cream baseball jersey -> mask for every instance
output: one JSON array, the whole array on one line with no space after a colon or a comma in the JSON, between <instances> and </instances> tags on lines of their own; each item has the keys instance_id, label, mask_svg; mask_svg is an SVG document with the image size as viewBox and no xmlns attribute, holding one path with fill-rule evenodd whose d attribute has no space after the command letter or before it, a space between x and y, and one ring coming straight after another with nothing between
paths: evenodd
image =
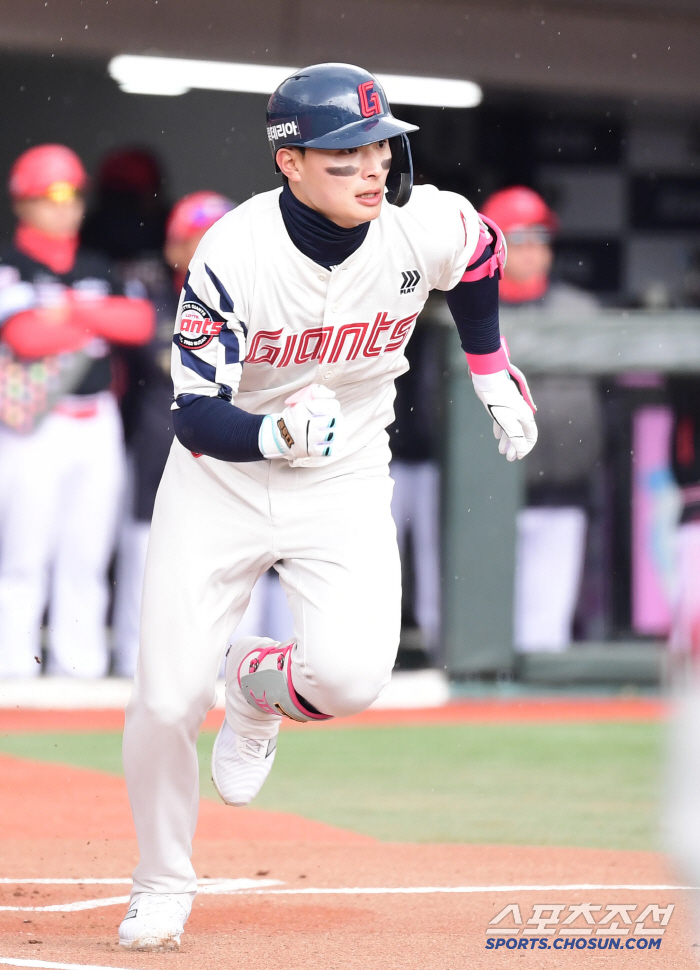
<instances>
[{"instance_id":1,"label":"cream baseball jersey","mask_svg":"<svg viewBox=\"0 0 700 970\"><path fill-rule=\"evenodd\" d=\"M409 368L403 351L431 289L450 290L460 281L479 240L479 216L466 198L428 185L415 187L409 203L402 208L384 204L361 246L347 260L329 271L298 251L287 233L279 207L280 189L256 196L227 214L207 232L194 255L182 292L173 342L172 368L176 407L190 402L193 396L221 397L256 415L282 410L286 397L315 381L335 391L346 421L349 442L338 457L309 459L309 464L326 463L363 447L393 421L394 380Z\"/></svg>"}]
</instances>

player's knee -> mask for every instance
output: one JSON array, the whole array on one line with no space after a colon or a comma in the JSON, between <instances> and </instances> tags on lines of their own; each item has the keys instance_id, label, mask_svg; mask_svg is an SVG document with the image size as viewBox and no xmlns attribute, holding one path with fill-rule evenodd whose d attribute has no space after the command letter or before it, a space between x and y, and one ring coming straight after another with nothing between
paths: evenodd
<instances>
[{"instance_id":1,"label":"player's knee","mask_svg":"<svg viewBox=\"0 0 700 970\"><path fill-rule=\"evenodd\" d=\"M377 698L389 680L389 676L381 678L375 678L370 681L366 680L326 687L323 693L324 699L324 712L336 717L344 717L359 713L367 709Z\"/></svg>"},{"instance_id":2,"label":"player's knee","mask_svg":"<svg viewBox=\"0 0 700 970\"><path fill-rule=\"evenodd\" d=\"M367 709L377 698L390 679L392 664L374 665L370 669L368 665L347 663L338 668L326 671L319 671L317 675L317 689L314 693L319 699L318 709L327 714L337 717L349 716Z\"/></svg>"},{"instance_id":3,"label":"player's knee","mask_svg":"<svg viewBox=\"0 0 700 970\"><path fill-rule=\"evenodd\" d=\"M198 696L179 697L170 695L163 695L142 700L133 705L132 711L135 716L146 721L151 730L199 727L211 705L212 700L211 696L202 694Z\"/></svg>"}]
</instances>

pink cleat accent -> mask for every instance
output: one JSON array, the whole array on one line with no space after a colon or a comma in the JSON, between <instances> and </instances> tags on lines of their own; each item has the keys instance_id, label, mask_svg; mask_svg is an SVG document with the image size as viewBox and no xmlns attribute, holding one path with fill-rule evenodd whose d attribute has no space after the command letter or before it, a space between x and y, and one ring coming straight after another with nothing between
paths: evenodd
<instances>
[{"instance_id":1,"label":"pink cleat accent","mask_svg":"<svg viewBox=\"0 0 700 970\"><path fill-rule=\"evenodd\" d=\"M250 704L265 714L275 713L299 721L327 720L332 716L309 710L296 693L292 679L291 663L295 640L284 643L258 647L243 657L238 669L238 682L242 692Z\"/></svg>"}]
</instances>

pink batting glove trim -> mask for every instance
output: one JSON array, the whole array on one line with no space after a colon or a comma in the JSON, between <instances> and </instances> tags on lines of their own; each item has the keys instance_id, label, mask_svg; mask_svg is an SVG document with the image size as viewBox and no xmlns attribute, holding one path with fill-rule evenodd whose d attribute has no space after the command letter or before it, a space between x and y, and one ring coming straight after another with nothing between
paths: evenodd
<instances>
[{"instance_id":1,"label":"pink batting glove trim","mask_svg":"<svg viewBox=\"0 0 700 970\"><path fill-rule=\"evenodd\" d=\"M526 379L523 373L514 365L509 361L507 369L512 378L518 385L524 400L534 414L536 413L537 409L533 399Z\"/></svg>"},{"instance_id":2,"label":"pink batting glove trim","mask_svg":"<svg viewBox=\"0 0 700 970\"><path fill-rule=\"evenodd\" d=\"M501 336L501 348L497 351L490 354L466 354L467 361L472 374L487 375L507 370L511 377L516 383L525 401L534 414L537 410L524 374L510 360L506 338Z\"/></svg>"},{"instance_id":3,"label":"pink batting glove trim","mask_svg":"<svg viewBox=\"0 0 700 970\"><path fill-rule=\"evenodd\" d=\"M473 374L486 375L509 369L509 362L506 350L502 346L499 350L489 354L473 354L467 353L466 356L470 370Z\"/></svg>"},{"instance_id":4,"label":"pink batting glove trim","mask_svg":"<svg viewBox=\"0 0 700 970\"><path fill-rule=\"evenodd\" d=\"M285 399L285 405L291 405L303 402L305 403L314 399L314 386L313 384L306 387L302 388Z\"/></svg>"},{"instance_id":5,"label":"pink batting glove trim","mask_svg":"<svg viewBox=\"0 0 700 970\"><path fill-rule=\"evenodd\" d=\"M313 383L297 391L285 399L285 405L292 405L302 403L307 404L312 401L322 399L330 399L336 396L334 391L327 387L316 383Z\"/></svg>"},{"instance_id":6,"label":"pink batting glove trim","mask_svg":"<svg viewBox=\"0 0 700 970\"><path fill-rule=\"evenodd\" d=\"M537 410L526 379L521 370L511 363L509 356L509 350L506 338L501 335L501 346L506 355L507 364L506 368L512 378L517 384L525 401L530 408L534 415Z\"/></svg>"}]
</instances>

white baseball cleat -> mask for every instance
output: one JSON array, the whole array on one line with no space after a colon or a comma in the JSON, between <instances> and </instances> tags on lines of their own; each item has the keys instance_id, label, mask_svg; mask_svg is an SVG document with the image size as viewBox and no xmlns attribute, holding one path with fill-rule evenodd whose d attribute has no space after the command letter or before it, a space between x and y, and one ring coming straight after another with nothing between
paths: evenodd
<instances>
[{"instance_id":1,"label":"white baseball cleat","mask_svg":"<svg viewBox=\"0 0 700 970\"><path fill-rule=\"evenodd\" d=\"M225 803L232 806L242 806L248 804L258 793L267 778L275 758L277 738L265 739L256 739L243 737L234 732L225 719L215 741L212 756L212 779L217 791Z\"/></svg>"},{"instance_id":2,"label":"white baseball cleat","mask_svg":"<svg viewBox=\"0 0 700 970\"><path fill-rule=\"evenodd\" d=\"M130 949L144 951L162 951L178 949L186 920L190 914L195 893L166 894L156 893L138 893L132 898L126 915L119 928L119 944Z\"/></svg>"}]
</instances>

